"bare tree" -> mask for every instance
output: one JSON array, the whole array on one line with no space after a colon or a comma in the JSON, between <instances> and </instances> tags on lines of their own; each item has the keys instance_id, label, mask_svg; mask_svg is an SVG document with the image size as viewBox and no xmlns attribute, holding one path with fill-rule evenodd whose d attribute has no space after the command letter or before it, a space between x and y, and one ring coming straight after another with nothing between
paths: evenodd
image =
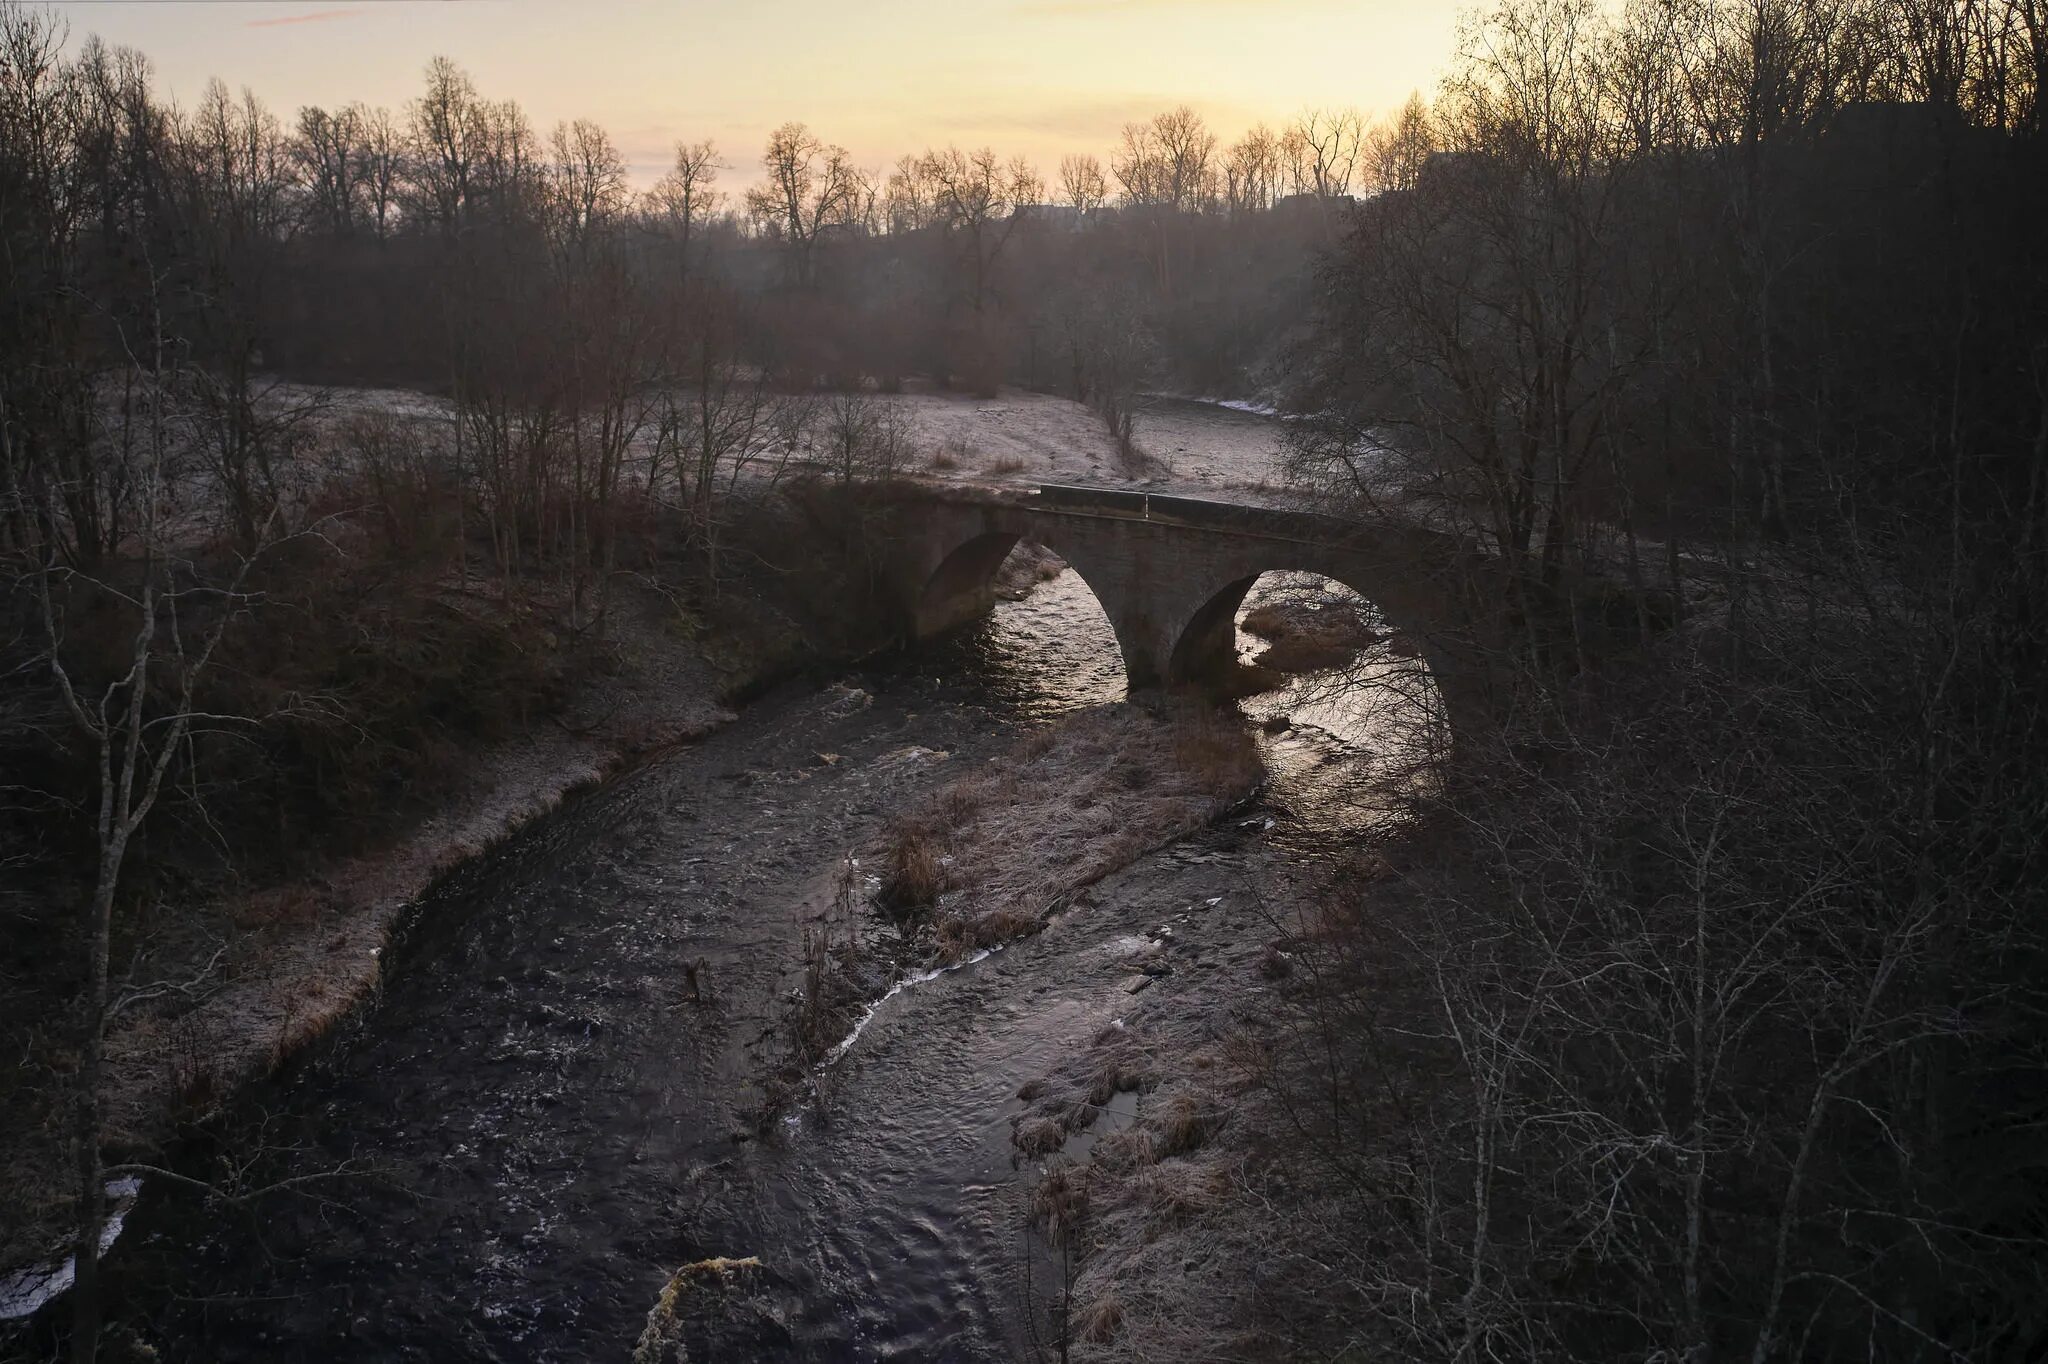
<instances>
[{"instance_id":1,"label":"bare tree","mask_svg":"<svg viewBox=\"0 0 2048 1364\"><path fill-rule=\"evenodd\" d=\"M987 147L971 154L952 148L926 153L921 162L921 177L930 190L934 217L960 245L968 266L970 304L977 315L988 305L992 271L1020 220L1019 208L1037 201L1043 195L1043 183L1027 163L1017 158L1006 165Z\"/></svg>"},{"instance_id":2,"label":"bare tree","mask_svg":"<svg viewBox=\"0 0 2048 1364\"><path fill-rule=\"evenodd\" d=\"M357 179L366 201L365 208L380 239L389 236L394 224L405 167L404 139L389 110L382 107L367 109L360 105L352 105L361 133Z\"/></svg>"},{"instance_id":3,"label":"bare tree","mask_svg":"<svg viewBox=\"0 0 2048 1364\"><path fill-rule=\"evenodd\" d=\"M831 395L825 402L817 420L815 457L836 482L843 485L891 478L901 472L914 455L909 424L900 406L861 390Z\"/></svg>"},{"instance_id":4,"label":"bare tree","mask_svg":"<svg viewBox=\"0 0 2048 1364\"><path fill-rule=\"evenodd\" d=\"M332 114L314 105L301 109L298 118L298 132L291 149L309 197L309 212L318 229L332 236L343 237L354 233L364 197L358 179L364 168L364 129L361 107L352 105Z\"/></svg>"},{"instance_id":5,"label":"bare tree","mask_svg":"<svg viewBox=\"0 0 2048 1364\"><path fill-rule=\"evenodd\" d=\"M1106 202L1108 195L1108 182L1100 161L1092 155L1069 155L1062 158L1060 168L1061 186L1065 201L1084 217L1091 215Z\"/></svg>"},{"instance_id":6,"label":"bare tree","mask_svg":"<svg viewBox=\"0 0 2048 1364\"><path fill-rule=\"evenodd\" d=\"M761 162L768 182L747 192L748 207L785 245L792 281L805 287L815 283L816 249L819 239L829 228L846 223L857 211L857 175L846 150L825 144L799 122L780 126L771 136Z\"/></svg>"},{"instance_id":7,"label":"bare tree","mask_svg":"<svg viewBox=\"0 0 2048 1364\"><path fill-rule=\"evenodd\" d=\"M813 404L809 398L775 395L758 371L744 364L740 351L740 330L729 300L711 294L702 320L689 339L680 389L665 389L656 412L650 482L657 498L671 496L683 519L688 546L700 557L710 589L718 590L733 497L746 486L764 492L774 488L812 426Z\"/></svg>"},{"instance_id":8,"label":"bare tree","mask_svg":"<svg viewBox=\"0 0 2048 1364\"><path fill-rule=\"evenodd\" d=\"M1112 157L1112 171L1123 189L1125 203L1143 215L1150 238L1155 287L1163 299L1172 300L1175 292L1174 244L1179 232L1175 218L1203 210L1214 200L1215 178L1212 164L1217 140L1193 108L1181 106L1144 123L1127 124L1122 131L1119 151Z\"/></svg>"},{"instance_id":9,"label":"bare tree","mask_svg":"<svg viewBox=\"0 0 2048 1364\"><path fill-rule=\"evenodd\" d=\"M1226 155L1223 170L1226 207L1234 214L1262 212L1272 205L1282 178L1282 145L1280 137L1263 123L1253 127Z\"/></svg>"},{"instance_id":10,"label":"bare tree","mask_svg":"<svg viewBox=\"0 0 2048 1364\"><path fill-rule=\"evenodd\" d=\"M610 230L624 214L629 201L625 163L603 129L589 120L558 124L550 138L551 160L547 182L545 225L555 251L577 258L588 257L594 239Z\"/></svg>"},{"instance_id":11,"label":"bare tree","mask_svg":"<svg viewBox=\"0 0 2048 1364\"><path fill-rule=\"evenodd\" d=\"M137 362L141 380L151 389L150 418L140 452L137 538L143 553L136 572L122 581L92 580L60 566L55 545L47 540L28 549L52 680L96 767L95 866L91 893L82 914L86 985L79 1000L79 1055L72 1133L76 1178L72 1358L89 1363L97 1351L101 1313L98 1266L105 1213L104 1167L101 1154L104 1039L111 998L109 957L115 908L129 845L151 813L193 728L233 722L204 711L197 692L226 632L255 600L243 589L256 556L267 546L276 517L266 515L258 541L221 586L209 585L176 554L167 532L169 454L173 437L167 413L170 337L161 329L161 312ZM127 667L95 698L75 681L65 658L66 616L73 599L84 607L90 597L101 597L131 612L135 622ZM51 525L59 510L48 504L41 525Z\"/></svg>"},{"instance_id":12,"label":"bare tree","mask_svg":"<svg viewBox=\"0 0 2048 1364\"><path fill-rule=\"evenodd\" d=\"M932 225L936 219L935 188L931 182L927 157L906 155L899 159L886 180L885 207L888 231L894 235L920 231Z\"/></svg>"},{"instance_id":13,"label":"bare tree","mask_svg":"<svg viewBox=\"0 0 2048 1364\"><path fill-rule=\"evenodd\" d=\"M1430 157L1435 152L1435 138L1428 107L1419 94L1412 94L1392 120L1376 126L1366 134L1362 151L1365 173L1372 188L1379 191L1407 191L1415 188Z\"/></svg>"},{"instance_id":14,"label":"bare tree","mask_svg":"<svg viewBox=\"0 0 2048 1364\"><path fill-rule=\"evenodd\" d=\"M647 205L658 221L675 234L678 244L678 279L687 292L695 240L722 208L726 197L716 187L719 173L727 168L711 141L678 142L672 167L647 195Z\"/></svg>"},{"instance_id":15,"label":"bare tree","mask_svg":"<svg viewBox=\"0 0 2048 1364\"><path fill-rule=\"evenodd\" d=\"M318 398L288 399L281 386L262 380L261 324L274 282L290 184L288 144L276 119L248 92L237 102L218 81L211 83L180 138L179 182L191 208L181 254L203 283L209 299L184 328L193 363L178 367L192 399L200 455L220 492L233 534L248 553L260 538L264 509L280 500L287 465L300 448L307 423L322 406ZM346 161L345 149L329 146L333 158Z\"/></svg>"},{"instance_id":16,"label":"bare tree","mask_svg":"<svg viewBox=\"0 0 2048 1364\"><path fill-rule=\"evenodd\" d=\"M1140 208L1162 208L1178 212L1195 212L1205 207L1214 194L1212 162L1217 141L1197 112L1182 105L1144 123L1125 124L1112 168L1129 203Z\"/></svg>"},{"instance_id":17,"label":"bare tree","mask_svg":"<svg viewBox=\"0 0 2048 1364\"><path fill-rule=\"evenodd\" d=\"M409 145L406 163L410 181L410 212L423 222L432 222L446 235L458 232L472 208L486 127L486 113L469 76L446 57L434 57L427 69L427 89L409 105Z\"/></svg>"},{"instance_id":18,"label":"bare tree","mask_svg":"<svg viewBox=\"0 0 2048 1364\"><path fill-rule=\"evenodd\" d=\"M1349 196L1362 149L1364 123L1356 109L1307 111L1290 124L1283 139L1282 153L1288 164L1288 173L1295 193L1310 194L1325 202Z\"/></svg>"}]
</instances>

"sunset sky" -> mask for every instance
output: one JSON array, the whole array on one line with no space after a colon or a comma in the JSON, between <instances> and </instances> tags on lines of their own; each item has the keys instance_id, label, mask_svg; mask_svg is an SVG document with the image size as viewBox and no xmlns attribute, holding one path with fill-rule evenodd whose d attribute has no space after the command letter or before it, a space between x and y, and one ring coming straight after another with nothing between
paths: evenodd
<instances>
[{"instance_id":1,"label":"sunset sky","mask_svg":"<svg viewBox=\"0 0 2048 1364\"><path fill-rule=\"evenodd\" d=\"M75 41L88 33L142 49L153 59L164 92L189 105L211 75L253 89L287 120L302 104L338 105L356 99L401 110L429 57L445 53L467 68L486 97L518 99L541 132L562 118L591 117L606 126L643 182L659 173L676 139L712 138L734 169L730 184L749 179L767 130L784 120L801 119L872 167L947 141L1026 155L1050 171L1065 151L1107 152L1121 125L1182 101L1195 105L1227 140L1258 119L1279 122L1307 106L1354 105L1373 115L1434 84L1452 47L1458 5L1447 0L327 0L119 0L52 5L69 20Z\"/></svg>"}]
</instances>

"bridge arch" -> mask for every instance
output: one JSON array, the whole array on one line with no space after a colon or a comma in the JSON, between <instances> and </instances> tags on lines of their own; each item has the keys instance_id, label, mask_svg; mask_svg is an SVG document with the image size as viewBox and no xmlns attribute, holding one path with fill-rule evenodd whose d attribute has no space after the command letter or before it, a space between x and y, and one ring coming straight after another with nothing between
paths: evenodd
<instances>
[{"instance_id":1,"label":"bridge arch","mask_svg":"<svg viewBox=\"0 0 2048 1364\"><path fill-rule=\"evenodd\" d=\"M1425 670L1401 688L1416 702L1427 698L1438 722L1448 721L1455 675L1441 649L1431 640L1428 620L1411 618L1399 591L1375 580L1377 575L1354 571L1350 565L1325 561L1312 554L1292 554L1275 545L1274 552L1257 556L1252 571L1237 571L1246 565L1232 565L1233 576L1192 598L1197 603L1187 610L1171 645L1165 679L1170 686L1205 686L1228 682L1239 664L1237 620L1245 602L1261 580L1275 574L1302 574L1344 587L1374 609L1387 630L1396 653L1419 660Z\"/></svg>"},{"instance_id":2,"label":"bridge arch","mask_svg":"<svg viewBox=\"0 0 2048 1364\"><path fill-rule=\"evenodd\" d=\"M998 529L980 532L946 551L937 566L930 571L920 589L915 609L915 632L919 639L948 630L983 615L993 606L996 573L1024 537L1022 532Z\"/></svg>"},{"instance_id":3,"label":"bridge arch","mask_svg":"<svg viewBox=\"0 0 2048 1364\"><path fill-rule=\"evenodd\" d=\"M914 616L915 637L924 639L987 616L994 607L997 576L1004 562L1020 544L1030 541L1058 556L1083 584L1110 626L1129 685L1135 688L1147 684L1142 666L1132 663L1146 643L1128 632L1126 614L1118 611L1115 598L1106 595L1101 586L1114 578L1097 564L1092 578L1085 549L1062 545L1059 536L1045 534L1046 528L1034 524L1026 528L979 529L944 552L919 589Z\"/></svg>"},{"instance_id":4,"label":"bridge arch","mask_svg":"<svg viewBox=\"0 0 2048 1364\"><path fill-rule=\"evenodd\" d=\"M1130 691L1207 682L1225 671L1236 656L1236 615L1255 582L1270 571L1316 574L1355 591L1378 610L1388 627L1416 647L1436 692L1438 714L1448 718L1488 705L1484 671L1457 666L1482 652L1478 632L1486 619L1468 598L1471 552L1452 536L1412 526L1345 527L1308 513L1107 490L1044 487L1023 495L979 489L915 489L903 497L917 528L903 582L906 624L918 639L964 624L994 608L996 571L1020 539L1043 544L1067 563L1103 609L1115 634Z\"/></svg>"},{"instance_id":5,"label":"bridge arch","mask_svg":"<svg viewBox=\"0 0 2048 1364\"><path fill-rule=\"evenodd\" d=\"M1237 658L1237 618L1247 597L1262 579L1278 574L1305 575L1343 586L1375 610L1398 641L1426 658L1430 652L1426 642L1414 629L1415 623L1397 620L1398 606L1391 612L1380 595L1369 586L1370 577L1312 559L1282 554L1260 559L1260 566L1214 588L1182 621L1172 645L1166 676L1169 685L1201 684L1226 673Z\"/></svg>"}]
</instances>

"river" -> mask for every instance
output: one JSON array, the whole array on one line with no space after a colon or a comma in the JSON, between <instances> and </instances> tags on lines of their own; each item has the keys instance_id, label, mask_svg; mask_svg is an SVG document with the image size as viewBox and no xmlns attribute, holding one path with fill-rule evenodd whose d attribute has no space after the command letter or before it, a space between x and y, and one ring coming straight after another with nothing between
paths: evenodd
<instances>
[{"instance_id":1,"label":"river","mask_svg":"<svg viewBox=\"0 0 2048 1364\"><path fill-rule=\"evenodd\" d=\"M229 1144L183 1156L192 1174L291 1188L232 1206L152 1182L111 1261L119 1316L140 1322L165 1361L624 1359L673 1269L712 1256L760 1258L745 1306L716 1323L712 1357L1002 1359L1034 1355L1033 1247L1021 1212L1030 1172L1013 1167L1009 1133L1018 1089L1116 1023L1129 998L1119 960L1147 929L1177 918L1194 967L1248 973L1267 928L1232 892L1262 861L1307 857L1324 825L1360 818L1348 783L1373 745L1336 711L1265 739L1272 782L1261 804L1142 860L1091 889L1044 932L889 998L816 1088L761 1122L763 1077L788 1055L788 1003L800 980L803 928L829 905L846 856L874 846L893 811L1062 713L1122 699L1122 670L1107 620L1069 571L955 639L835 679L788 685L750 706L729 727L600 788L467 866L434 890L391 950L381 994L278 1075L235 1100ZM1338 703L1285 694L1251 702L1253 717ZM685 964L697 962L704 1003L687 1000Z\"/></svg>"}]
</instances>

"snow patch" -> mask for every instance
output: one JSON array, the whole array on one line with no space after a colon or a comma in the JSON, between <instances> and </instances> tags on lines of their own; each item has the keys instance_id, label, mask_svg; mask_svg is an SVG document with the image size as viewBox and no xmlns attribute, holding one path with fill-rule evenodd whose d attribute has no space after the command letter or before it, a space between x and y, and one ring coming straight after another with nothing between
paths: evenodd
<instances>
[{"instance_id":1,"label":"snow patch","mask_svg":"<svg viewBox=\"0 0 2048 1364\"><path fill-rule=\"evenodd\" d=\"M0 1321L26 1318L69 1289L77 1277L75 1256L65 1256L61 1262L21 1269L0 1277ZM127 1213L132 1209L142 1187L142 1181L136 1177L110 1181L105 1187L106 1196L113 1201L113 1208L102 1225L99 1243L99 1256L104 1257L121 1234Z\"/></svg>"}]
</instances>

